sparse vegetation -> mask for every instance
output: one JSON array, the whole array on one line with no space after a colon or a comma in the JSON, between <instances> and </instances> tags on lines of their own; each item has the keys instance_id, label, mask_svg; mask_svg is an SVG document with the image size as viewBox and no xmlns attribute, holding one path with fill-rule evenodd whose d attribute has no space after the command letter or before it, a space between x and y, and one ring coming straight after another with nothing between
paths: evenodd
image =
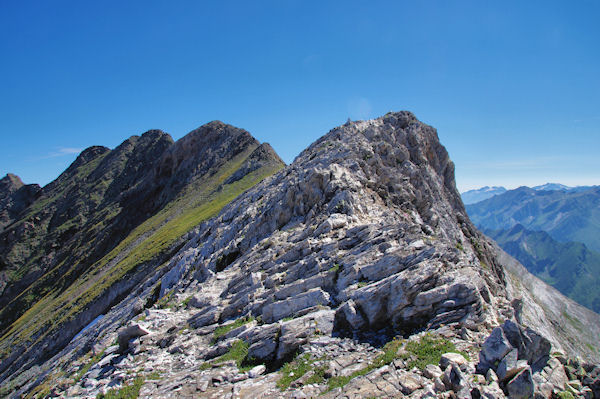
<instances>
[{"instance_id":1,"label":"sparse vegetation","mask_svg":"<svg viewBox=\"0 0 600 399\"><path fill-rule=\"evenodd\" d=\"M145 381L144 377L138 377L133 380L131 384L124 385L120 388L111 389L104 394L101 393L96 396L96 399L133 399L138 398L140 390Z\"/></svg>"},{"instance_id":2,"label":"sparse vegetation","mask_svg":"<svg viewBox=\"0 0 600 399\"><path fill-rule=\"evenodd\" d=\"M236 340L229 349L228 352L216 358L204 363L200 366L200 370L205 370L210 368L214 365L218 365L220 363L233 360L241 372L247 371L259 364L252 358L248 357L248 350L249 346L244 340Z\"/></svg>"},{"instance_id":3,"label":"sparse vegetation","mask_svg":"<svg viewBox=\"0 0 600 399\"><path fill-rule=\"evenodd\" d=\"M333 377L328 380L328 390L332 390L344 386L353 379L359 376L365 375L374 370L390 363L397 357L397 353L403 341L399 339L394 339L385 345L383 349L384 353L375 358L375 360L362 369L358 370L347 376L337 376Z\"/></svg>"},{"instance_id":4,"label":"sparse vegetation","mask_svg":"<svg viewBox=\"0 0 600 399\"><path fill-rule=\"evenodd\" d=\"M103 349L103 351L96 355L90 357L89 361L86 362L80 369L77 373L74 378L75 383L77 383L89 370L92 366L102 359L103 356L105 351Z\"/></svg>"},{"instance_id":5,"label":"sparse vegetation","mask_svg":"<svg viewBox=\"0 0 600 399\"><path fill-rule=\"evenodd\" d=\"M468 361L469 357L468 354L457 350L454 344L449 340L442 338L436 338L430 335L426 335L417 341L408 341L404 348L405 352L399 356L407 362L407 370L416 367L422 370L429 364L439 364L442 354L449 352L454 352L462 354Z\"/></svg>"},{"instance_id":6,"label":"sparse vegetation","mask_svg":"<svg viewBox=\"0 0 600 399\"><path fill-rule=\"evenodd\" d=\"M574 399L574 397L572 393L567 391L561 391L563 392L559 392L557 395L559 399Z\"/></svg>"},{"instance_id":7,"label":"sparse vegetation","mask_svg":"<svg viewBox=\"0 0 600 399\"><path fill-rule=\"evenodd\" d=\"M255 320L252 316L247 316L243 317L237 319L232 323L221 326L216 328L213 334L213 343L217 341L221 337L233 330Z\"/></svg>"},{"instance_id":8,"label":"sparse vegetation","mask_svg":"<svg viewBox=\"0 0 600 399\"><path fill-rule=\"evenodd\" d=\"M312 365L316 361L311 358L309 354L304 354L304 355L296 357L293 361L286 363L281 367L280 372L282 375L277 382L278 388L283 391L287 389L293 382L297 380L303 376L310 370Z\"/></svg>"}]
</instances>

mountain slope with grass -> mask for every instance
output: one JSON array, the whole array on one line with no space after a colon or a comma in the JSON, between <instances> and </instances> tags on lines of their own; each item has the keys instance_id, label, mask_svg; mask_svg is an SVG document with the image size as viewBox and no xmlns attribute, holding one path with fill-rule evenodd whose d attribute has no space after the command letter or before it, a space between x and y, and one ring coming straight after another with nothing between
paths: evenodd
<instances>
[{"instance_id":1,"label":"mountain slope with grass","mask_svg":"<svg viewBox=\"0 0 600 399\"><path fill-rule=\"evenodd\" d=\"M527 270L575 301L595 311L600 313L600 253L588 249L585 244L572 242L562 243L555 240L545 232L527 230L521 225L516 225L509 230L482 230L485 234L492 238L509 254L515 258L528 269Z\"/></svg>"},{"instance_id":2,"label":"mountain slope with grass","mask_svg":"<svg viewBox=\"0 0 600 399\"><path fill-rule=\"evenodd\" d=\"M28 369L48 359L64 346L85 326L138 287L150 273L160 272L165 261L181 247L186 234L203 221L215 215L234 198L284 166L282 162L268 144L261 144L246 131L218 122L212 122L194 130L175 143L167 133L155 130L128 139L113 150L103 147L91 147L82 152L64 173L37 193L37 198L0 230L3 287L0 314L0 381L21 369Z\"/></svg>"}]
</instances>

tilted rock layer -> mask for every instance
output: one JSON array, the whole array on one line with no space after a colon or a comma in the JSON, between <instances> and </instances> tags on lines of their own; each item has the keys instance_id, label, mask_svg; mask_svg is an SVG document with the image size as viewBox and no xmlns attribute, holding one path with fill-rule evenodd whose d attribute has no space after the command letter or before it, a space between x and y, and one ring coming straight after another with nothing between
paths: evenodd
<instances>
[{"instance_id":1,"label":"tilted rock layer","mask_svg":"<svg viewBox=\"0 0 600 399\"><path fill-rule=\"evenodd\" d=\"M493 246L470 224L454 183L454 167L433 128L420 122L410 112L397 112L369 121L350 122L329 132L299 155L293 164L250 189L188 235L185 244L165 267L166 273L151 275L145 284L71 342L62 352L43 367L38 380L22 390L54 384L53 395L85 397L137 382L143 397L317 397L391 397L472 396L501 397L510 389L521 394L531 388L521 357L531 360L524 344L506 358L503 378L518 378L507 383L480 375L482 384L471 382L467 375L476 375L476 361L481 344L494 327L515 316L512 301L519 291L508 283ZM470 361L455 353L442 356L438 365L419 371L411 366L415 351L409 343L431 341L442 348L469 352ZM310 363L312 369L303 380L287 368L272 372L295 357L291 364ZM496 360L504 360L513 347L508 345ZM281 380L287 376L294 381L290 389ZM92 354L81 357L90 347ZM391 340L403 336L407 341ZM119 345L111 345L118 336Z\"/></svg>"}]
</instances>

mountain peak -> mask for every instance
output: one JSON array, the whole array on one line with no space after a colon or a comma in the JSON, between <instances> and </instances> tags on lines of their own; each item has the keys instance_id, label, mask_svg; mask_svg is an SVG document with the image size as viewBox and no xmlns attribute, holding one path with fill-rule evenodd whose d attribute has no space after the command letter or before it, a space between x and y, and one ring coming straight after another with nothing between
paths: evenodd
<instances>
[{"instance_id":1,"label":"mountain peak","mask_svg":"<svg viewBox=\"0 0 600 399\"><path fill-rule=\"evenodd\" d=\"M24 185L20 177L11 173L7 173L0 181L0 193L5 192L10 192L15 191Z\"/></svg>"}]
</instances>

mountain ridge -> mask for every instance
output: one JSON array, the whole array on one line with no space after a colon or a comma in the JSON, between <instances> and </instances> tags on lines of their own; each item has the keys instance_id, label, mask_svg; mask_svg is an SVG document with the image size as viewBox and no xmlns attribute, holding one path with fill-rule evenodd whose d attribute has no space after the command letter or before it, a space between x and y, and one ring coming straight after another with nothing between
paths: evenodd
<instances>
[{"instance_id":1,"label":"mountain ridge","mask_svg":"<svg viewBox=\"0 0 600 399\"><path fill-rule=\"evenodd\" d=\"M0 373L20 362L38 362L65 343L82 327L116 301L139 280L154 258L164 259L190 227L215 212L237 194L283 166L283 162L273 153L263 152L255 169L242 174L237 181L223 184L223 180L235 172L261 146L248 132L219 122L212 122L197 129L177 142L164 132L153 130L126 140L113 150L100 146L94 146L84 150L58 178L43 188L41 197L22 213L22 219L0 233L7 279L2 297L2 331ZM17 363L7 355L12 345L25 345L25 353ZM20 257L24 244L45 256L36 255ZM185 162L172 163L182 151L186 152ZM131 283L119 283L119 277L130 273ZM51 342L43 338L60 332ZM47 348L42 350L41 344L46 341ZM192 187L189 183L203 179ZM90 311L82 313L77 309L86 309ZM38 262L45 259L47 266Z\"/></svg>"},{"instance_id":2,"label":"mountain ridge","mask_svg":"<svg viewBox=\"0 0 600 399\"><path fill-rule=\"evenodd\" d=\"M290 397L373 397L409 395L416 397L482 396L499 397L519 391L519 397L566 388L564 382L549 380L548 373L566 372L552 349L571 352L589 361L598 361L597 336L600 326L598 315L566 299L565 308L549 307L546 300L562 302L563 297L527 273L515 260L502 254L470 221L454 182L454 167L434 128L421 122L410 112L398 111L367 121L348 122L331 130L300 153L293 163L233 198L199 224L192 225L158 269L147 269L142 282L100 318L87 326L54 357L31 368L24 363L1 372L0 377L10 382L15 394L90 397L134 389L145 397ZM438 358L428 360L431 372L413 367L422 345L434 345ZM577 334L565 315L566 309L592 324L586 334ZM508 353L520 365L496 381L486 381L485 374L501 373L499 363L508 362ZM237 164L236 171L254 163L247 156ZM505 351L494 354L498 335ZM453 360L443 360L443 350L454 352ZM309 367L304 378L295 367ZM548 339L535 332L541 328Z\"/></svg>"}]
</instances>

